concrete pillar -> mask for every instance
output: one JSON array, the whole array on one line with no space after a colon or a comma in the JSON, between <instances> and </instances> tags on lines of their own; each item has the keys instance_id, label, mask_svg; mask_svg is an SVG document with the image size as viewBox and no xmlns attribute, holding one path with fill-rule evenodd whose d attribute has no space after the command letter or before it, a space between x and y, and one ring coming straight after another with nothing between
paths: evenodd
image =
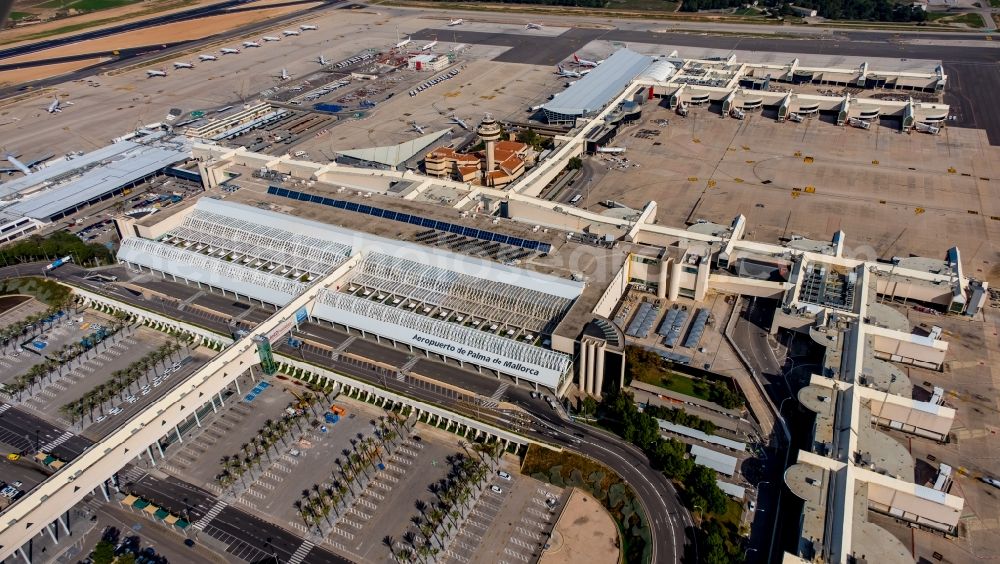
<instances>
[{"instance_id":1,"label":"concrete pillar","mask_svg":"<svg viewBox=\"0 0 1000 564\"><path fill-rule=\"evenodd\" d=\"M594 394L600 396L602 391L604 375L604 357L606 349L606 342L601 342L596 349L596 353L595 384Z\"/></svg>"},{"instance_id":2,"label":"concrete pillar","mask_svg":"<svg viewBox=\"0 0 1000 564\"><path fill-rule=\"evenodd\" d=\"M224 406L224 399L221 391L217 393L219 400L220 404L220 408Z\"/></svg>"},{"instance_id":3,"label":"concrete pillar","mask_svg":"<svg viewBox=\"0 0 1000 564\"><path fill-rule=\"evenodd\" d=\"M183 443L182 435L181 434L179 430L179 426L175 425L175 431L178 441L178 443Z\"/></svg>"},{"instance_id":4,"label":"concrete pillar","mask_svg":"<svg viewBox=\"0 0 1000 564\"><path fill-rule=\"evenodd\" d=\"M211 398L210 399L210 403L214 414L218 412L217 408L215 404L214 397L213 397Z\"/></svg>"},{"instance_id":5,"label":"concrete pillar","mask_svg":"<svg viewBox=\"0 0 1000 564\"><path fill-rule=\"evenodd\" d=\"M194 410L193 413L194 418L198 427L200 427L202 426L200 422L200 420L197 413L197 410Z\"/></svg>"},{"instance_id":6,"label":"concrete pillar","mask_svg":"<svg viewBox=\"0 0 1000 564\"><path fill-rule=\"evenodd\" d=\"M669 289L668 287L667 299L671 301L675 301L678 299L680 286L680 281L682 270L680 263L676 262L672 262L670 266Z\"/></svg>"},{"instance_id":7,"label":"concrete pillar","mask_svg":"<svg viewBox=\"0 0 1000 564\"><path fill-rule=\"evenodd\" d=\"M242 393L239 384L239 377L235 380L234 381L235 386L238 395L242 395Z\"/></svg>"},{"instance_id":8,"label":"concrete pillar","mask_svg":"<svg viewBox=\"0 0 1000 564\"><path fill-rule=\"evenodd\" d=\"M588 350L587 359L586 380L587 392L591 394L595 394L594 387L594 381L596 344L593 340L586 343Z\"/></svg>"},{"instance_id":9,"label":"concrete pillar","mask_svg":"<svg viewBox=\"0 0 1000 564\"><path fill-rule=\"evenodd\" d=\"M161 459L165 459L165 455L161 444L158 439L155 443L157 447L161 457Z\"/></svg>"},{"instance_id":10,"label":"concrete pillar","mask_svg":"<svg viewBox=\"0 0 1000 564\"><path fill-rule=\"evenodd\" d=\"M20 554L23 559L27 564L31 564L31 560L28 556L26 552L24 550L23 546L22 546L18 548L19 555Z\"/></svg>"},{"instance_id":11,"label":"concrete pillar","mask_svg":"<svg viewBox=\"0 0 1000 564\"><path fill-rule=\"evenodd\" d=\"M53 542L53 543L58 544L58 539L55 534L53 523L50 523L46 525L46 529L48 532Z\"/></svg>"},{"instance_id":12,"label":"concrete pillar","mask_svg":"<svg viewBox=\"0 0 1000 564\"><path fill-rule=\"evenodd\" d=\"M72 535L68 526L68 511L58 517L58 521L62 526L64 531L67 536Z\"/></svg>"},{"instance_id":13,"label":"concrete pillar","mask_svg":"<svg viewBox=\"0 0 1000 564\"><path fill-rule=\"evenodd\" d=\"M580 351L579 355L577 373L578 382L577 383L578 387L581 391L586 392L586 380L587 352L586 341L580 341Z\"/></svg>"},{"instance_id":14,"label":"concrete pillar","mask_svg":"<svg viewBox=\"0 0 1000 564\"><path fill-rule=\"evenodd\" d=\"M146 452L149 458L150 462L152 466L156 466L154 457L152 453L151 447L147 446Z\"/></svg>"},{"instance_id":15,"label":"concrete pillar","mask_svg":"<svg viewBox=\"0 0 1000 564\"><path fill-rule=\"evenodd\" d=\"M657 298L662 300L666 297L668 274L671 264L671 259L665 257L661 262L658 277Z\"/></svg>"},{"instance_id":16,"label":"concrete pillar","mask_svg":"<svg viewBox=\"0 0 1000 564\"><path fill-rule=\"evenodd\" d=\"M102 482L99 488L106 502L110 501L110 497L107 484L106 482Z\"/></svg>"}]
</instances>

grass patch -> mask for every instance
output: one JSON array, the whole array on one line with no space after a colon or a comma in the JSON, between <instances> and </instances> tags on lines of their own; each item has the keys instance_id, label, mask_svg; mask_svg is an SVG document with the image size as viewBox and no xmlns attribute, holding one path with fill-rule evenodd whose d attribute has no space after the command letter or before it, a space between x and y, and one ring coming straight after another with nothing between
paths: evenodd
<instances>
[{"instance_id":1,"label":"grass patch","mask_svg":"<svg viewBox=\"0 0 1000 564\"><path fill-rule=\"evenodd\" d=\"M9 13L9 19L13 21L18 21L30 17L34 16L34 14L25 12L15 12L17 11Z\"/></svg>"},{"instance_id":2,"label":"grass patch","mask_svg":"<svg viewBox=\"0 0 1000 564\"><path fill-rule=\"evenodd\" d=\"M762 15L760 11L754 8L750 7L740 7L733 12L734 15L739 16L757 16Z\"/></svg>"},{"instance_id":3,"label":"grass patch","mask_svg":"<svg viewBox=\"0 0 1000 564\"><path fill-rule=\"evenodd\" d=\"M83 11L94 11L117 7L128 5L136 2L140 0L79 0L73 3L68 7Z\"/></svg>"},{"instance_id":4,"label":"grass patch","mask_svg":"<svg viewBox=\"0 0 1000 564\"><path fill-rule=\"evenodd\" d=\"M643 11L666 12L676 12L680 6L680 2L676 2L667 0L610 0L607 5L607 9L638 10Z\"/></svg>"},{"instance_id":5,"label":"grass patch","mask_svg":"<svg viewBox=\"0 0 1000 564\"><path fill-rule=\"evenodd\" d=\"M18 42L49 38L82 30L114 23L139 19L145 16L157 14L161 12L195 4L195 0L178 0L180 1L159 4L152 8L114 17L67 25L54 29L11 39L0 40L0 45ZM61 1L54 6L62 7Z\"/></svg>"},{"instance_id":6,"label":"grass patch","mask_svg":"<svg viewBox=\"0 0 1000 564\"><path fill-rule=\"evenodd\" d=\"M544 482L550 483L559 487L577 487L588 492L606 508L616 522L623 540L622 562L649 562L651 558L650 531L647 518L635 493L622 478L606 466L589 458L567 451L560 452L531 443L526 453L522 465L522 473Z\"/></svg>"},{"instance_id":7,"label":"grass patch","mask_svg":"<svg viewBox=\"0 0 1000 564\"><path fill-rule=\"evenodd\" d=\"M990 6L994 8L1000 8L1000 0L990 0Z\"/></svg>"},{"instance_id":8,"label":"grass patch","mask_svg":"<svg viewBox=\"0 0 1000 564\"><path fill-rule=\"evenodd\" d=\"M953 14L945 12L929 12L927 16L928 21L939 23L958 24L963 24L969 27L976 28L981 28L985 27L985 23L981 15L977 13Z\"/></svg>"},{"instance_id":9,"label":"grass patch","mask_svg":"<svg viewBox=\"0 0 1000 564\"><path fill-rule=\"evenodd\" d=\"M34 277L27 277L23 278L11 278L0 281L0 295L20 294L29 295L50 306L57 307L64 306L71 298L71 290L67 287L50 280Z\"/></svg>"}]
</instances>

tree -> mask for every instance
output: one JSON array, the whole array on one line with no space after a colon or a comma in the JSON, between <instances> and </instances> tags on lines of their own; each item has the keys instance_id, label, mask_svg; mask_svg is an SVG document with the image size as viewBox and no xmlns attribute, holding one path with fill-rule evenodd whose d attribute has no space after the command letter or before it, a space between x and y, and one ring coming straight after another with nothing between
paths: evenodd
<instances>
[{"instance_id":1,"label":"tree","mask_svg":"<svg viewBox=\"0 0 1000 564\"><path fill-rule=\"evenodd\" d=\"M576 170L581 169L583 165L583 160L579 157L573 157L568 160L566 167L565 166L566 170Z\"/></svg>"},{"instance_id":2,"label":"tree","mask_svg":"<svg viewBox=\"0 0 1000 564\"><path fill-rule=\"evenodd\" d=\"M114 551L114 545L108 541L103 540L98 542L93 551L91 556L94 564L111 564L115 558Z\"/></svg>"},{"instance_id":3,"label":"tree","mask_svg":"<svg viewBox=\"0 0 1000 564\"><path fill-rule=\"evenodd\" d=\"M581 412L585 415L592 416L597 413L598 403L595 398L588 396L583 400L581 407Z\"/></svg>"}]
</instances>

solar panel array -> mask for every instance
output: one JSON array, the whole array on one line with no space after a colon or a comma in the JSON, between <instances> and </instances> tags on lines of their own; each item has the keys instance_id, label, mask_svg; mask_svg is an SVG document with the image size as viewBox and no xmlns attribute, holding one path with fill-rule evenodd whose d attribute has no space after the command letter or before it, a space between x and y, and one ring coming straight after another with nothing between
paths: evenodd
<instances>
[{"instance_id":1,"label":"solar panel array","mask_svg":"<svg viewBox=\"0 0 1000 564\"><path fill-rule=\"evenodd\" d=\"M693 348L697 347L705 331L709 315L709 310L702 308L697 313L683 345L684 347Z\"/></svg>"},{"instance_id":2,"label":"solar panel array","mask_svg":"<svg viewBox=\"0 0 1000 564\"><path fill-rule=\"evenodd\" d=\"M658 314L658 308L647 302L643 302L640 306L628 327L626 334L632 337L639 338L645 338L649 333Z\"/></svg>"},{"instance_id":3,"label":"solar panel array","mask_svg":"<svg viewBox=\"0 0 1000 564\"><path fill-rule=\"evenodd\" d=\"M491 231L472 228L410 214L358 203L330 198L278 187L270 186L268 190L268 194L300 201L310 202L387 219L418 226L435 229L489 242L495 242L547 254L551 250L551 245L543 242L495 233Z\"/></svg>"},{"instance_id":4,"label":"solar panel array","mask_svg":"<svg viewBox=\"0 0 1000 564\"><path fill-rule=\"evenodd\" d=\"M664 359L677 364L690 364L692 357L671 351L666 351L661 349L646 347L649 350L659 355Z\"/></svg>"},{"instance_id":5,"label":"solar panel array","mask_svg":"<svg viewBox=\"0 0 1000 564\"><path fill-rule=\"evenodd\" d=\"M676 308L671 310L677 312L674 317L670 326L665 330L664 325L661 325L660 330L658 334L665 334L664 344L669 347L674 347L680 338L681 331L688 318L689 313L686 307Z\"/></svg>"}]
</instances>

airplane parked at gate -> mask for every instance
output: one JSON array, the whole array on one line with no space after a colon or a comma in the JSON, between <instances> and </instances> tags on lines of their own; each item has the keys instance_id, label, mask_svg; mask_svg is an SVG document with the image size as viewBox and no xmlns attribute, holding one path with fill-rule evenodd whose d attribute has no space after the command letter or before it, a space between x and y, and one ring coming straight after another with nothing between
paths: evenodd
<instances>
[{"instance_id":1,"label":"airplane parked at gate","mask_svg":"<svg viewBox=\"0 0 1000 564\"><path fill-rule=\"evenodd\" d=\"M311 30L317 30L318 28L317 26L313 25L300 25L300 29L304 31Z\"/></svg>"},{"instance_id":2,"label":"airplane parked at gate","mask_svg":"<svg viewBox=\"0 0 1000 564\"><path fill-rule=\"evenodd\" d=\"M175 69L193 69L194 65L190 63L182 62L174 62L173 65Z\"/></svg>"},{"instance_id":3,"label":"airplane parked at gate","mask_svg":"<svg viewBox=\"0 0 1000 564\"><path fill-rule=\"evenodd\" d=\"M275 42L280 41L280 37L272 36L266 36L262 37L262 40L266 42Z\"/></svg>"},{"instance_id":4,"label":"airplane parked at gate","mask_svg":"<svg viewBox=\"0 0 1000 564\"><path fill-rule=\"evenodd\" d=\"M405 40L400 41L393 46L398 49L402 48L410 44L412 41L411 37L408 36Z\"/></svg>"},{"instance_id":5,"label":"airplane parked at gate","mask_svg":"<svg viewBox=\"0 0 1000 564\"><path fill-rule=\"evenodd\" d=\"M0 168L0 173L4 173L13 174L17 172L21 172L26 175L32 174L34 168L38 165L54 156L51 152L38 158L23 162L18 159L19 154L7 152L3 156L14 168Z\"/></svg>"},{"instance_id":6,"label":"airplane parked at gate","mask_svg":"<svg viewBox=\"0 0 1000 564\"><path fill-rule=\"evenodd\" d=\"M224 48L220 49L220 51L223 55L228 54L239 54L240 50L237 48Z\"/></svg>"},{"instance_id":7,"label":"airplane parked at gate","mask_svg":"<svg viewBox=\"0 0 1000 564\"><path fill-rule=\"evenodd\" d=\"M320 56L319 54L317 61L320 65L325 66L329 65L330 61L326 60L324 56L321 54Z\"/></svg>"},{"instance_id":8,"label":"airplane parked at gate","mask_svg":"<svg viewBox=\"0 0 1000 564\"><path fill-rule=\"evenodd\" d=\"M561 65L557 65L557 74L562 77L573 78L580 78L583 76L580 72L564 69Z\"/></svg>"},{"instance_id":9,"label":"airplane parked at gate","mask_svg":"<svg viewBox=\"0 0 1000 564\"><path fill-rule=\"evenodd\" d=\"M281 33L286 36L299 36L301 32L294 30L285 30Z\"/></svg>"},{"instance_id":10,"label":"airplane parked at gate","mask_svg":"<svg viewBox=\"0 0 1000 564\"><path fill-rule=\"evenodd\" d=\"M582 67L594 68L604 62L603 60L596 61L592 61L584 59L580 59L575 53L573 57L576 64Z\"/></svg>"},{"instance_id":11,"label":"airplane parked at gate","mask_svg":"<svg viewBox=\"0 0 1000 564\"><path fill-rule=\"evenodd\" d=\"M146 71L147 75L147 78L160 77L166 77L167 75L168 74L164 71L160 70L148 70Z\"/></svg>"},{"instance_id":12,"label":"airplane parked at gate","mask_svg":"<svg viewBox=\"0 0 1000 564\"><path fill-rule=\"evenodd\" d=\"M246 41L241 45L246 48L258 48L260 47L260 43L252 41Z\"/></svg>"},{"instance_id":13,"label":"airplane parked at gate","mask_svg":"<svg viewBox=\"0 0 1000 564\"><path fill-rule=\"evenodd\" d=\"M453 114L449 123L453 123L458 125L466 130L470 130L470 128L466 122Z\"/></svg>"},{"instance_id":14,"label":"airplane parked at gate","mask_svg":"<svg viewBox=\"0 0 1000 564\"><path fill-rule=\"evenodd\" d=\"M429 51L433 49L438 43L438 42L439 41L435 40L423 46L420 50L423 51Z\"/></svg>"},{"instance_id":15,"label":"airplane parked at gate","mask_svg":"<svg viewBox=\"0 0 1000 564\"><path fill-rule=\"evenodd\" d=\"M293 77L289 74L288 74L286 69L282 67L280 75L274 75L274 78L276 78L283 81L288 80L289 80Z\"/></svg>"},{"instance_id":16,"label":"airplane parked at gate","mask_svg":"<svg viewBox=\"0 0 1000 564\"><path fill-rule=\"evenodd\" d=\"M199 55L199 60L204 61L213 61L217 60L217 57L213 55Z\"/></svg>"},{"instance_id":17,"label":"airplane parked at gate","mask_svg":"<svg viewBox=\"0 0 1000 564\"><path fill-rule=\"evenodd\" d=\"M454 19L449 21L448 26L458 26L463 24L464 20L460 18L458 19Z\"/></svg>"},{"instance_id":18,"label":"airplane parked at gate","mask_svg":"<svg viewBox=\"0 0 1000 564\"><path fill-rule=\"evenodd\" d=\"M415 122L412 122L411 125L414 131L420 134L424 134L425 132L424 128Z\"/></svg>"}]
</instances>

